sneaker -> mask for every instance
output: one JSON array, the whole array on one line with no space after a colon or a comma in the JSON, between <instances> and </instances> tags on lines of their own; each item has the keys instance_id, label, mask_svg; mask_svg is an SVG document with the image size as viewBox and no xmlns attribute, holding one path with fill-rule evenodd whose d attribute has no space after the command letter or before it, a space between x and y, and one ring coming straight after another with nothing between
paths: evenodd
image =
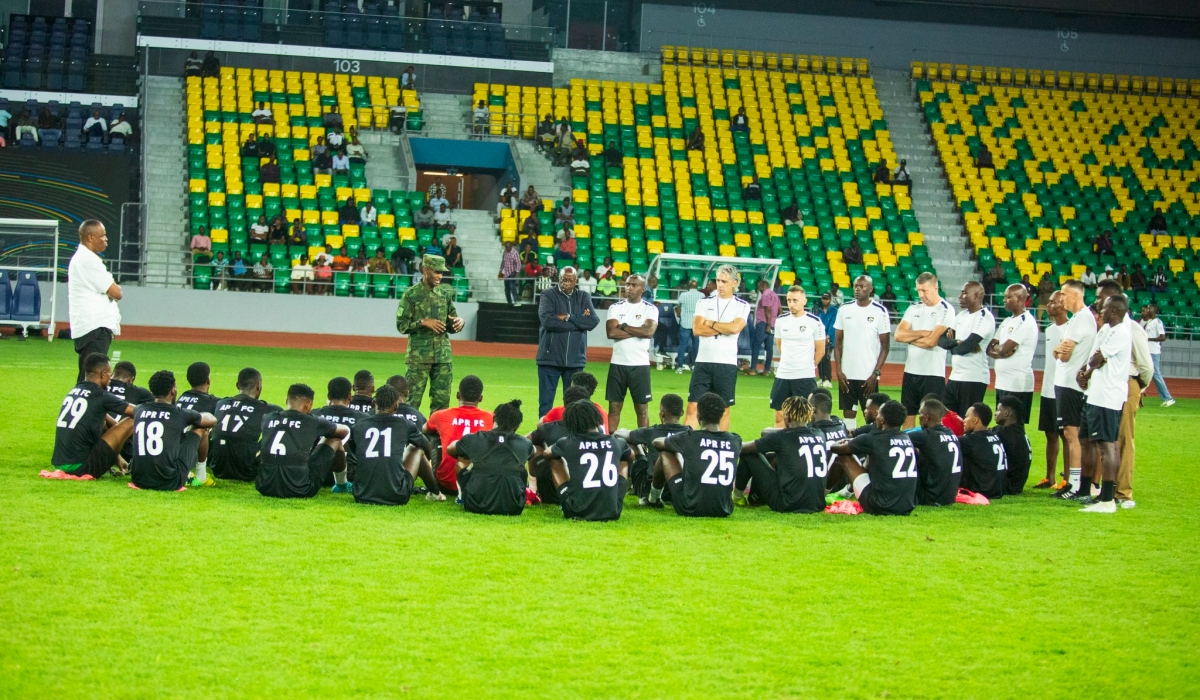
<instances>
[{"instance_id":1,"label":"sneaker","mask_svg":"<svg viewBox=\"0 0 1200 700\"><path fill-rule=\"evenodd\" d=\"M526 506L539 505L542 503L536 491L527 488L525 492L525 502Z\"/></svg>"},{"instance_id":2,"label":"sneaker","mask_svg":"<svg viewBox=\"0 0 1200 700\"><path fill-rule=\"evenodd\" d=\"M684 372L683 367L680 367L675 370L676 375L677 374L681 374L680 375Z\"/></svg>"},{"instance_id":3,"label":"sneaker","mask_svg":"<svg viewBox=\"0 0 1200 700\"><path fill-rule=\"evenodd\" d=\"M435 494L431 492L426 492L426 500L436 502L443 502L447 500L445 494L441 493Z\"/></svg>"},{"instance_id":4,"label":"sneaker","mask_svg":"<svg viewBox=\"0 0 1200 700\"><path fill-rule=\"evenodd\" d=\"M1160 404L1160 407L1166 408L1172 406L1177 402L1173 398L1165 401Z\"/></svg>"},{"instance_id":5,"label":"sneaker","mask_svg":"<svg viewBox=\"0 0 1200 700\"><path fill-rule=\"evenodd\" d=\"M686 363L682 365L682 370L685 371L691 371L691 367L687 364Z\"/></svg>"},{"instance_id":6,"label":"sneaker","mask_svg":"<svg viewBox=\"0 0 1200 700\"><path fill-rule=\"evenodd\" d=\"M1097 501L1081 509L1080 512L1097 513L1115 513L1117 510L1117 505L1115 501Z\"/></svg>"},{"instance_id":7,"label":"sneaker","mask_svg":"<svg viewBox=\"0 0 1200 700\"><path fill-rule=\"evenodd\" d=\"M1068 500L1073 496L1071 485L1067 482L1060 482L1059 486L1052 495L1053 498Z\"/></svg>"},{"instance_id":8,"label":"sneaker","mask_svg":"<svg viewBox=\"0 0 1200 700\"><path fill-rule=\"evenodd\" d=\"M1050 488L1055 485L1053 480L1044 478L1033 487L1035 489L1045 489Z\"/></svg>"},{"instance_id":9,"label":"sneaker","mask_svg":"<svg viewBox=\"0 0 1200 700\"><path fill-rule=\"evenodd\" d=\"M1120 509L1131 509L1135 508L1137 504L1134 500L1130 499L1126 499L1119 502Z\"/></svg>"},{"instance_id":10,"label":"sneaker","mask_svg":"<svg viewBox=\"0 0 1200 700\"><path fill-rule=\"evenodd\" d=\"M190 484L193 488L204 487L209 487L214 486L215 483L211 476L207 476L202 482L200 479L196 478L191 479Z\"/></svg>"},{"instance_id":11,"label":"sneaker","mask_svg":"<svg viewBox=\"0 0 1200 700\"><path fill-rule=\"evenodd\" d=\"M460 493L456 496L455 500L455 504L461 506L463 502L462 500L461 493Z\"/></svg>"},{"instance_id":12,"label":"sneaker","mask_svg":"<svg viewBox=\"0 0 1200 700\"><path fill-rule=\"evenodd\" d=\"M1092 496L1090 493L1076 493L1072 495L1071 499L1081 505L1089 505L1098 502L1097 498Z\"/></svg>"},{"instance_id":13,"label":"sneaker","mask_svg":"<svg viewBox=\"0 0 1200 700\"><path fill-rule=\"evenodd\" d=\"M654 502L649 501L649 499L645 497L640 497L637 504L641 507L646 507L658 509L661 509L665 506L661 500Z\"/></svg>"},{"instance_id":14,"label":"sneaker","mask_svg":"<svg viewBox=\"0 0 1200 700\"><path fill-rule=\"evenodd\" d=\"M733 502L735 506L749 507L751 504L747 493L735 490L734 495Z\"/></svg>"},{"instance_id":15,"label":"sneaker","mask_svg":"<svg viewBox=\"0 0 1200 700\"><path fill-rule=\"evenodd\" d=\"M352 483L348 482L343 485L335 484L331 489L331 493L352 493Z\"/></svg>"}]
</instances>

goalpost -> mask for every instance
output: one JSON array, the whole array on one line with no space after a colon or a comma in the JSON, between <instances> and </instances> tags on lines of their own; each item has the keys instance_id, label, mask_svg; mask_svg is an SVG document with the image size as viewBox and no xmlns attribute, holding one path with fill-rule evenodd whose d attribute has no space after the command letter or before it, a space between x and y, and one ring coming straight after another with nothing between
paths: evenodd
<instances>
[{"instance_id":1,"label":"goalpost","mask_svg":"<svg viewBox=\"0 0 1200 700\"><path fill-rule=\"evenodd\" d=\"M53 342L57 302L57 285L61 275L59 266L60 254L59 221L51 219L16 219L0 218L0 271L8 271L10 288L14 293L12 306L16 305L15 291L23 273L31 273L35 282L48 282L50 286L49 311L47 315L47 300L43 298L37 320L14 320L4 310L0 310L0 325L21 327L27 336L30 328L49 328L48 341Z\"/></svg>"},{"instance_id":2,"label":"goalpost","mask_svg":"<svg viewBox=\"0 0 1200 700\"><path fill-rule=\"evenodd\" d=\"M782 260L777 258L747 258L674 253L662 253L652 259L647 270L647 278L652 275L657 277L661 289L680 291L685 287L684 280L694 279L697 283L698 288L703 289L709 280L714 279L718 268L726 264L734 266L741 274L748 290L760 279L765 279L773 289Z\"/></svg>"}]
</instances>

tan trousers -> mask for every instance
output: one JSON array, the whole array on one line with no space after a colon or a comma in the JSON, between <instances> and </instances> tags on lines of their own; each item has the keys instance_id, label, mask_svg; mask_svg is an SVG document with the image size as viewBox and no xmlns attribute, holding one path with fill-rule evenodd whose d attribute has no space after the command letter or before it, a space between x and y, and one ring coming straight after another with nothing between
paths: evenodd
<instances>
[{"instance_id":1,"label":"tan trousers","mask_svg":"<svg viewBox=\"0 0 1200 700\"><path fill-rule=\"evenodd\" d=\"M1132 500L1132 482L1136 453L1134 436L1136 416L1141 403L1141 389L1136 379L1129 379L1128 384L1128 395L1127 400L1123 408L1117 445L1120 452L1120 463L1117 481L1115 497L1120 500Z\"/></svg>"}]
</instances>

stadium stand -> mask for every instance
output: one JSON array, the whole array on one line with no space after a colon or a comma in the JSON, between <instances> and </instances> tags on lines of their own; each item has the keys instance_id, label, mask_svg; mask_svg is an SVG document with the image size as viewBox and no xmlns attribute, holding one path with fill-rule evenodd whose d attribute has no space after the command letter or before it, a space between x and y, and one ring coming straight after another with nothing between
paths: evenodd
<instances>
[{"instance_id":1,"label":"stadium stand","mask_svg":"<svg viewBox=\"0 0 1200 700\"><path fill-rule=\"evenodd\" d=\"M80 92L87 88L87 68L91 57L92 35L91 23L87 20L16 14L10 16L3 56L3 88L8 89L47 90Z\"/></svg>"},{"instance_id":2,"label":"stadium stand","mask_svg":"<svg viewBox=\"0 0 1200 700\"><path fill-rule=\"evenodd\" d=\"M188 77L185 92L187 126L189 213L191 235L205 227L212 240L213 254L222 250L227 258L240 251L252 262L267 254L275 270L275 292L288 294L290 270L306 254L311 259L324 252L335 253L344 245L352 258L361 250L370 258L381 247L388 257L402 246L421 253L434 239L431 229L414 229L411 212L424 204L425 193L369 189L363 164L351 163L349 175L312 173L309 147L326 133L323 116L328 109L338 114L347 133L354 129L388 129L389 107L403 100L408 107L408 128L419 129L423 120L416 92L400 90L397 78L224 67L219 78ZM334 275L335 295L383 298L398 296L411 284L408 276L345 272ZM307 229L307 246L272 245L249 242L248 226L264 213L269 220L280 214L288 223L300 218ZM259 181L260 168L268 159L241 155L241 147L251 135L269 139L275 146L280 174L278 183ZM379 212L377 226L339 224L338 209L352 196L361 205L370 199ZM208 289L212 282L211 265L194 265L193 286ZM276 124L255 123L251 115L258 102L270 105ZM462 268L452 271L459 299L465 300L470 290Z\"/></svg>"},{"instance_id":3,"label":"stadium stand","mask_svg":"<svg viewBox=\"0 0 1200 700\"><path fill-rule=\"evenodd\" d=\"M834 283L845 288L857 274L870 273L879 285L893 283L902 313L919 272L933 269L906 190L871 181L878 163L894 164L896 159L866 60L664 47L662 84L572 80L568 89L477 84L471 102L488 101L492 132L533 137L538 117L566 118L577 138L585 140L590 153L590 175L572 177L579 265L589 267L611 256L618 271L645 272L649 257L660 252L783 258L780 279L824 291ZM500 225L503 240L516 238L527 212L504 212ZM865 252L862 264L846 264L841 252L855 238ZM613 142L624 155L622 167L606 167L602 151ZM795 201L804 225L784 224L780 211ZM762 201L743 199L743 187L756 177L762 186ZM686 139L698 125L704 136L704 151L687 149ZM731 117L744 106L749 123L747 130L731 130ZM539 254L552 254L553 235L539 238ZM675 271L666 282L668 288L682 287L685 272ZM552 230L550 212L539 213L544 233Z\"/></svg>"},{"instance_id":4,"label":"stadium stand","mask_svg":"<svg viewBox=\"0 0 1200 700\"><path fill-rule=\"evenodd\" d=\"M118 115L126 122L137 123L136 110L128 109L120 103L106 106L96 102L86 106L78 102L72 102L65 106L56 101L41 102L32 99L18 104L11 103L6 99L0 97L0 109L14 115L11 123L15 127L26 116L36 122L38 138L34 138L32 132L24 132L21 138L14 137L10 144L22 149L30 149L78 151L83 150L89 153L125 153L129 145L123 135L106 133L102 136L83 134L83 128L87 120L95 111L109 126ZM44 128L42 123L49 124L52 128ZM47 115L51 117L50 121L43 122Z\"/></svg>"},{"instance_id":5,"label":"stadium stand","mask_svg":"<svg viewBox=\"0 0 1200 700\"><path fill-rule=\"evenodd\" d=\"M1130 289L1134 306L1155 300L1165 314L1189 315L1200 301L1200 216L1197 139L1200 130L1200 99L1200 81L924 63L912 65L917 93L981 267L990 270L998 259L1010 284L1027 274L1034 285L1046 274L1056 283L1081 275L1089 264L1098 275L1105 265L1139 267L1149 279L1160 265L1170 278L1166 291ZM1104 230L1112 230L1115 256L1098 258L1092 243ZM992 153L994 169L977 167L975 159L984 145ZM1150 232L1149 222L1157 211L1165 218L1165 231Z\"/></svg>"}]
</instances>

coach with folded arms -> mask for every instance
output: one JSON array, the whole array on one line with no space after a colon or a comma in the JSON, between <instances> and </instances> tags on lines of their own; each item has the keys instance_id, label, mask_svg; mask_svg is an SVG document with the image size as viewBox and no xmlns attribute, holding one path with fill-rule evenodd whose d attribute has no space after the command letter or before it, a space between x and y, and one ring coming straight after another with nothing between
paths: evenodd
<instances>
[{"instance_id":1,"label":"coach with folded arms","mask_svg":"<svg viewBox=\"0 0 1200 700\"><path fill-rule=\"evenodd\" d=\"M542 292L539 301L540 332L537 359L539 382L539 417L548 413L553 406L560 380L565 390L576 372L584 368L586 363L587 333L598 325L598 319L589 293L577 288L577 274L575 268L568 266L560 271L559 285Z\"/></svg>"},{"instance_id":2,"label":"coach with folded arms","mask_svg":"<svg viewBox=\"0 0 1200 700\"><path fill-rule=\"evenodd\" d=\"M70 261L68 271L69 320L75 349L78 355L79 369L77 383L84 380L83 360L91 353L107 354L114 335L120 335L120 313L117 303L122 297L122 291L98 254L106 250L108 243L105 227L101 222L89 218L78 227L80 244Z\"/></svg>"}]
</instances>

